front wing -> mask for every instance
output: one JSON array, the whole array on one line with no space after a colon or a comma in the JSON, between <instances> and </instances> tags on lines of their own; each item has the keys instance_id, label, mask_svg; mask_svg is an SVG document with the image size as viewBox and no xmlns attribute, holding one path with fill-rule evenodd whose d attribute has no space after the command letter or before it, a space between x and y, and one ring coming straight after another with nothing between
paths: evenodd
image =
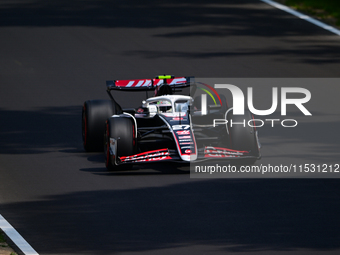
<instances>
[{"instance_id":1,"label":"front wing","mask_svg":"<svg viewBox=\"0 0 340 255\"><path fill-rule=\"evenodd\" d=\"M194 134L187 125L170 125L171 130L176 144L176 149L163 148L156 150L146 151L132 155L116 157L117 146L120 144L114 139L110 137L110 154L114 159L115 165L138 163L147 163L165 161L171 161L187 163L209 160L219 160L228 161L246 159L260 159L262 155L254 155L254 153L250 151L232 150L234 149L212 146L205 146L198 149L195 140Z\"/></svg>"}]
</instances>

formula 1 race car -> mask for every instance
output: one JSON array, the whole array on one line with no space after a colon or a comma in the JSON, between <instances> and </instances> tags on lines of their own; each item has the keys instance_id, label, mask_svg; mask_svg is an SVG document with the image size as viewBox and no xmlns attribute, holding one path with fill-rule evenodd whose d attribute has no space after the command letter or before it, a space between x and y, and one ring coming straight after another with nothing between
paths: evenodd
<instances>
[{"instance_id":1,"label":"formula 1 race car","mask_svg":"<svg viewBox=\"0 0 340 255\"><path fill-rule=\"evenodd\" d=\"M104 150L106 166L109 170L117 170L123 165L147 162L171 161L192 162L210 159L220 159L247 163L251 164L260 158L260 147L257 132L254 126L230 125L233 123L247 123L252 121L252 116L249 111L242 115L233 115L232 108L228 108L225 96L216 94L218 101L211 97L199 95L193 98L197 91L198 85L193 77L176 77L164 74L153 79L107 81L107 91L111 100L89 100L84 103L82 114L82 131L83 143L85 150L91 152ZM112 90L131 91L147 91L154 90L154 96L146 99L139 108L122 109L112 95ZM190 87L190 95L175 95L174 92L183 91L186 87ZM204 84L209 89L216 92L210 85ZM198 91L206 91L210 94L205 88Z\"/></svg>"}]
</instances>

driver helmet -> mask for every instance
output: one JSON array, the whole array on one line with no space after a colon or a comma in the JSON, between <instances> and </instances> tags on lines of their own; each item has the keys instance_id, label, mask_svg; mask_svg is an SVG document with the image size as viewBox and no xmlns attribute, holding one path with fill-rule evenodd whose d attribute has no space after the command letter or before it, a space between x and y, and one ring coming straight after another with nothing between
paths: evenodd
<instances>
[{"instance_id":1,"label":"driver helmet","mask_svg":"<svg viewBox=\"0 0 340 255\"><path fill-rule=\"evenodd\" d=\"M164 113L165 112L171 112L172 108L171 102L170 102L166 100L161 100L157 102L157 104L159 111Z\"/></svg>"}]
</instances>

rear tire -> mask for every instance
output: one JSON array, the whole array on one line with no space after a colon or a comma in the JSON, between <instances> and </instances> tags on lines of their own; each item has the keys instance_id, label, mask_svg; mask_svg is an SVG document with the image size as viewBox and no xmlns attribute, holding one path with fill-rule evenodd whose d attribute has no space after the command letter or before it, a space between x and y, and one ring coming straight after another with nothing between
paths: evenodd
<instances>
[{"instance_id":1,"label":"rear tire","mask_svg":"<svg viewBox=\"0 0 340 255\"><path fill-rule=\"evenodd\" d=\"M85 150L89 152L98 152L103 150L103 135L105 131L105 122L108 118L116 113L116 107L115 103L111 100L89 100L84 103L82 113L82 131L83 145Z\"/></svg>"},{"instance_id":2,"label":"rear tire","mask_svg":"<svg viewBox=\"0 0 340 255\"><path fill-rule=\"evenodd\" d=\"M106 124L105 141L105 145L104 149L106 161L106 166L108 170L117 170L121 169L124 165L115 165L114 160L115 160L111 154L110 156L110 138L114 138L116 140L117 150L115 153L116 160L122 156L130 156L134 154L136 146L135 131L135 127L134 122L131 118L125 117L114 117L108 119Z\"/></svg>"}]
</instances>

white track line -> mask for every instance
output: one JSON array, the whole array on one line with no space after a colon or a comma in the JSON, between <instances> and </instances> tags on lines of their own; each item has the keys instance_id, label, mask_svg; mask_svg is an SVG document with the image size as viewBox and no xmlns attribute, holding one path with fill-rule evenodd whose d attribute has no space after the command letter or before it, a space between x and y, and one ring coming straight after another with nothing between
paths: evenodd
<instances>
[{"instance_id":1,"label":"white track line","mask_svg":"<svg viewBox=\"0 0 340 255\"><path fill-rule=\"evenodd\" d=\"M340 36L340 30L337 29L331 26L317 20L311 17L294 10L286 6L270 0L259 0L266 3L274 7L289 13L299 18L303 19L320 27L331 32Z\"/></svg>"},{"instance_id":2,"label":"white track line","mask_svg":"<svg viewBox=\"0 0 340 255\"><path fill-rule=\"evenodd\" d=\"M15 244L25 255L39 255L27 242L8 222L3 218L1 214L0 215L0 227L5 233Z\"/></svg>"}]
</instances>

